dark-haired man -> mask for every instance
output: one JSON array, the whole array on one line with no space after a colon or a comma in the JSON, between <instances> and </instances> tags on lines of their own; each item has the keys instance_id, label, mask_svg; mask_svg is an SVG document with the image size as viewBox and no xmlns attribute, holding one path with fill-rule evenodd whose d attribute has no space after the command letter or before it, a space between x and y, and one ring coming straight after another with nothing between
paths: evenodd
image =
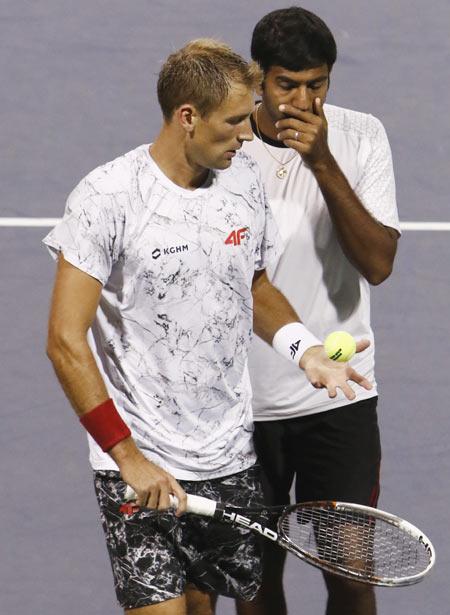
<instances>
[{"instance_id":1,"label":"dark-haired man","mask_svg":"<svg viewBox=\"0 0 450 615\"><path fill-rule=\"evenodd\" d=\"M196 516L179 516L186 508L186 491L247 506L259 502L261 492L252 441L251 392L246 359L256 304L255 329L264 339L289 356L289 345L303 338L295 359L316 386L326 386L332 396L338 386L351 398L354 394L347 381L352 380L370 388L369 382L347 365L337 365L327 358L319 341L306 330L288 303L268 281L264 270L277 250L277 231L266 202L257 164L239 149L253 137L249 119L253 109L253 92L261 77L257 64L249 64L224 44L201 38L169 56L158 77L158 97L164 117L162 128L152 145L144 144L87 174L69 197L64 218L44 240L58 261L50 318L48 352L63 388L89 434L90 458L119 602L126 612L138 615L212 615L216 592L249 600L258 589L260 564L256 539L249 532L218 526ZM128 519L117 513L128 483L134 488L140 505L159 510L169 508L169 495L179 498L178 510L156 518L146 512Z\"/></svg>"},{"instance_id":2,"label":"dark-haired man","mask_svg":"<svg viewBox=\"0 0 450 615\"><path fill-rule=\"evenodd\" d=\"M315 334L322 339L333 330L345 330L357 337L373 338L370 322L369 284L379 284L390 275L400 231L395 199L395 188L390 149L384 129L379 121L370 115L324 104L330 83L330 73L336 58L336 46L332 33L319 17L299 6L271 12L260 20L253 33L251 52L264 71L262 101L257 104L252 119L256 139L244 147L259 163L272 209L284 243L284 250L268 269L269 278L282 291ZM270 504L288 503L291 485L295 481L296 501L334 499L377 505L380 446L376 412L377 392L358 387L356 401L340 395L331 400L323 391L314 390L305 378L288 363L279 362L272 349L255 339L249 356L254 396L255 442L257 453L265 474L267 497ZM240 613L279 615L287 613L281 580L285 555L275 547L267 545L263 586L257 602L252 605L240 605ZM329 592L327 615L373 615L376 609L373 591L365 586L324 575ZM374 377L374 344L367 351L354 359L354 366L372 381Z\"/></svg>"}]
</instances>

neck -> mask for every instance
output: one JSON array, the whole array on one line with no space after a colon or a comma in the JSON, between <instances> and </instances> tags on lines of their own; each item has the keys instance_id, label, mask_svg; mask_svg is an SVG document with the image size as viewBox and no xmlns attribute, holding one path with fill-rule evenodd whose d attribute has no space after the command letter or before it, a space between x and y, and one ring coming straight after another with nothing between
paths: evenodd
<instances>
[{"instance_id":1,"label":"neck","mask_svg":"<svg viewBox=\"0 0 450 615\"><path fill-rule=\"evenodd\" d=\"M209 170L189 160L186 154L184 145L185 133L181 135L175 132L171 127L164 125L151 147L151 156L163 173L174 183L183 188L190 190L194 190L202 185L206 180Z\"/></svg>"},{"instance_id":2,"label":"neck","mask_svg":"<svg viewBox=\"0 0 450 615\"><path fill-rule=\"evenodd\" d=\"M254 119L260 132L271 139L276 140L277 134L278 132L276 128L272 119L268 113L264 105L264 102L260 102L256 108L253 114Z\"/></svg>"}]
</instances>

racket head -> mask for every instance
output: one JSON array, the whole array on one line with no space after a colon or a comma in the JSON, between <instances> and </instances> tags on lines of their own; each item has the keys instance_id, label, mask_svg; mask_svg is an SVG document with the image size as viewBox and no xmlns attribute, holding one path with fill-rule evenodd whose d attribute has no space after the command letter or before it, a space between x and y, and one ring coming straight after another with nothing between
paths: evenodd
<instances>
[{"instance_id":1,"label":"racket head","mask_svg":"<svg viewBox=\"0 0 450 615\"><path fill-rule=\"evenodd\" d=\"M366 506L342 502L325 501L321 502L308 502L287 507L278 522L279 540L289 551L311 564L325 571L368 584L379 586L394 587L411 585L420 581L429 573L435 562L435 553L432 543L423 532L410 523L392 514Z\"/></svg>"}]
</instances>

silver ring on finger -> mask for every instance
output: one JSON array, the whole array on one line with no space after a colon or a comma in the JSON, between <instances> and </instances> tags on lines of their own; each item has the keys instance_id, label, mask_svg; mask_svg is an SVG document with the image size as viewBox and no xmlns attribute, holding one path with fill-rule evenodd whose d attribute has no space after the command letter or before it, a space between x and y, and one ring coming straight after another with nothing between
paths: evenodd
<instances>
[{"instance_id":1,"label":"silver ring on finger","mask_svg":"<svg viewBox=\"0 0 450 615\"><path fill-rule=\"evenodd\" d=\"M297 130L295 133L295 140L298 141L299 137L299 133Z\"/></svg>"}]
</instances>

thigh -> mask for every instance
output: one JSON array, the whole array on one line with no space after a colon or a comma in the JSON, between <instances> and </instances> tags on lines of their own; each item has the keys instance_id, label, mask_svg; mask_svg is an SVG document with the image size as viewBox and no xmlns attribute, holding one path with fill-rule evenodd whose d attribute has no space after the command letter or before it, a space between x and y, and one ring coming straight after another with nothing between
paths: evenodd
<instances>
[{"instance_id":1,"label":"thigh","mask_svg":"<svg viewBox=\"0 0 450 615\"><path fill-rule=\"evenodd\" d=\"M125 609L126 615L198 615L195 613L191 613L188 608L185 596L181 596L177 598L171 599L162 603L147 606L134 609ZM205 615L210 615L209 613L205 613Z\"/></svg>"},{"instance_id":2,"label":"thigh","mask_svg":"<svg viewBox=\"0 0 450 615\"><path fill-rule=\"evenodd\" d=\"M256 593L260 584L261 570L261 555L259 536L249 530L193 515L187 515L182 521L182 538L179 546L183 551L188 581L204 592L215 592L225 596L251 599ZM226 503L244 507L262 505L262 492L258 468L250 468L242 472L222 478L204 481L180 481L186 492L206 497Z\"/></svg>"},{"instance_id":3,"label":"thigh","mask_svg":"<svg viewBox=\"0 0 450 615\"><path fill-rule=\"evenodd\" d=\"M187 615L214 615L217 601L217 594L200 590L192 584L187 584L185 596L186 594Z\"/></svg>"},{"instance_id":4,"label":"thigh","mask_svg":"<svg viewBox=\"0 0 450 615\"><path fill-rule=\"evenodd\" d=\"M309 420L302 433L301 448L297 444L298 454L296 468L296 500L301 501L331 499L375 506L379 496L379 474L381 455L380 438L376 411L377 397L366 400L304 418ZM291 450L296 444L291 442Z\"/></svg>"},{"instance_id":5,"label":"thigh","mask_svg":"<svg viewBox=\"0 0 450 615\"><path fill-rule=\"evenodd\" d=\"M295 470L290 457L286 441L286 436L288 432L289 420L282 421L269 421L255 422L254 429L254 443L257 456L262 472L262 481L265 500L268 505L280 505L289 503L289 493L293 481Z\"/></svg>"},{"instance_id":6,"label":"thigh","mask_svg":"<svg viewBox=\"0 0 450 615\"><path fill-rule=\"evenodd\" d=\"M172 512L154 517L153 513L144 511L129 517L118 513L118 506L123 502L126 485L121 479L118 472L95 472L94 482L112 568L117 599L120 605L127 610L142 609L172 600L173 608L182 608L183 598L185 582L185 571L177 549L177 540L180 533L180 522ZM166 612L161 605L159 613Z\"/></svg>"}]
</instances>

